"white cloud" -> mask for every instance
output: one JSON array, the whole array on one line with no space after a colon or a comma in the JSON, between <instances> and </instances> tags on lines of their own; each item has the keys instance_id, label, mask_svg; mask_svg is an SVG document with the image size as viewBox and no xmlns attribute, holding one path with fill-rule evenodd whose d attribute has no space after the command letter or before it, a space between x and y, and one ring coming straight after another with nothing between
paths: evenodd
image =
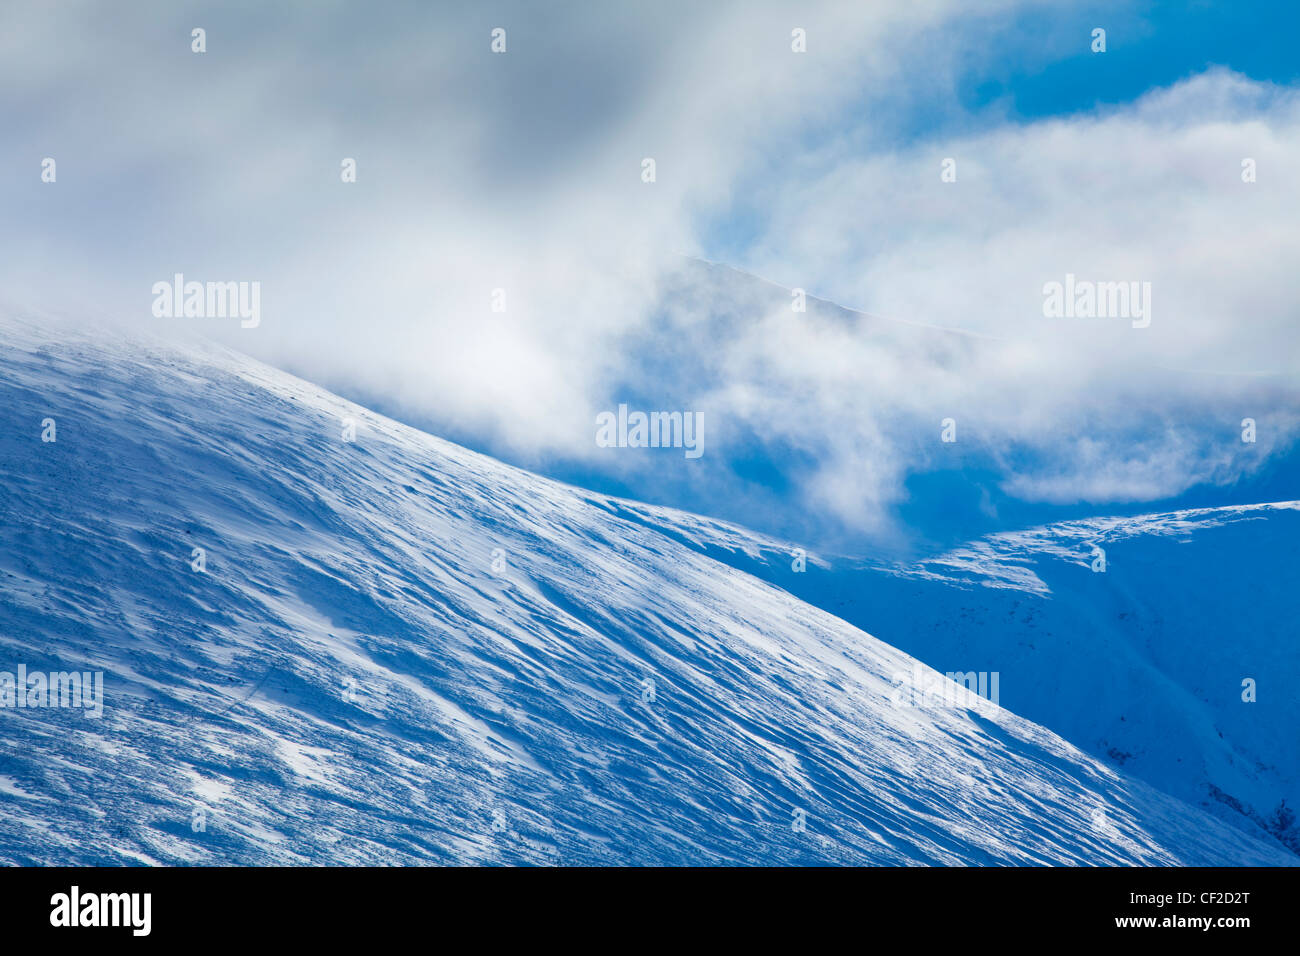
<instances>
[{"instance_id":1,"label":"white cloud","mask_svg":"<svg viewBox=\"0 0 1300 956\"><path fill-rule=\"evenodd\" d=\"M962 440L1007 471L1010 492L1051 500L1161 497L1201 480L1225 481L1258 459L1230 460L1185 432L1211 415L1230 423L1248 398L1272 413L1259 452L1291 439L1293 395L1249 378L1152 380L1149 366L1296 373L1297 181L1288 164L1300 145L1297 94L1215 71L1106 113L1022 124L976 116L962 138L898 146L881 138L882 121L947 88L1012 3L970 12L954 1L899 5L709 4L629 9L587 5L541 14L530 6L450 13L419 4L297 17L291 8L205 11L209 53L188 52L195 10L94 12L94 7L14 6L25 41L0 58L10 166L32 165L31 185L0 185L15 225L0 250L9 298L79 303L151 325L149 287L169 275L263 281L263 322L255 334L221 334L238 348L451 429L522 461L582 460L679 503L756 507L789 500L857 528L876 527L903 498L908 474L945 465L937 420L955 414ZM664 475L653 461L599 455L592 417L631 391L664 408L696 406L709 414L709 453L693 475ZM782 289L681 266L669 252L703 253L737 207L759 233L738 264L770 279L880 314L996 336L994 341L821 312L795 316ZM1041 285L1066 274L1153 282L1152 327L1043 319ZM755 455L773 460L793 489L766 497L731 466ZM57 187L36 183L37 161L49 153L61 161ZM488 30L507 26L509 53L488 53ZM808 54L789 52L791 27L808 29ZM338 182L342 157L358 159L359 182ZM939 182L942 157L958 159L958 183ZM1257 159L1259 182L1240 183L1241 157ZM658 182L639 182L642 157L657 159ZM492 289L506 289L507 313L489 310Z\"/></svg>"}]
</instances>

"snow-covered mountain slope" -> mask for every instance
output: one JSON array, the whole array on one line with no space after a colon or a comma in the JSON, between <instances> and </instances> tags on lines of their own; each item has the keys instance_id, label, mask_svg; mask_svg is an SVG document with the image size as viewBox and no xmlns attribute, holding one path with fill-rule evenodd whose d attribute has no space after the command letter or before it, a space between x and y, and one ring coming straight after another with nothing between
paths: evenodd
<instances>
[{"instance_id":1,"label":"snow-covered mountain slope","mask_svg":"<svg viewBox=\"0 0 1300 956\"><path fill-rule=\"evenodd\" d=\"M679 515L665 534L618 502L522 472L370 413L316 387L223 350L145 346L3 320L0 378L0 670L104 672L103 717L67 708L0 709L0 859L10 863L519 862L608 863L1157 863L1293 865L1297 858L1089 756L1050 732L985 701L907 706L893 677L914 672L912 657L681 540L695 519Z\"/></svg>"},{"instance_id":2,"label":"snow-covered mountain slope","mask_svg":"<svg viewBox=\"0 0 1300 956\"><path fill-rule=\"evenodd\" d=\"M1296 811L1300 796L1300 648L1293 622L1300 588L1300 501L1072 521L991 536L916 564L884 565L834 559L808 564L807 573L793 574L786 557L773 547L738 549L721 534L695 535L700 546L738 568L751 570L945 672L999 672L1000 704L1055 731L1100 758L1253 833L1266 832L1300 851ZM664 520L647 511L644 521Z\"/></svg>"}]
</instances>

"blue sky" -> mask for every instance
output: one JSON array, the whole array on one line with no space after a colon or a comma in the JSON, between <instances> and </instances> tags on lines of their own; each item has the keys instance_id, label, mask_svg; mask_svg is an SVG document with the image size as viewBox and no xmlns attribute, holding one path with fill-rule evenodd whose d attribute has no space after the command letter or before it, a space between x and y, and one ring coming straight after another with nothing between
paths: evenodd
<instances>
[{"instance_id":1,"label":"blue sky","mask_svg":"<svg viewBox=\"0 0 1300 956\"><path fill-rule=\"evenodd\" d=\"M991 57L972 65L962 89L962 106L973 111L1004 100L1012 117L1029 118L1066 114L1133 100L1152 89L1172 84L1214 66L1223 66L1259 81L1291 84L1300 76L1300 58L1295 53L1294 38L1300 31L1300 6L1284 2L1215 3L1201 0L1140 3L1092 3L1073 10L1047 8L1026 11L1007 35L1018 34L1020 43L1013 54L1005 58ZM1098 56L1077 38L1090 36L1093 27L1107 27L1107 53ZM1057 55L1045 56L1043 50L1057 50ZM1073 46L1073 55L1058 55Z\"/></svg>"}]
</instances>

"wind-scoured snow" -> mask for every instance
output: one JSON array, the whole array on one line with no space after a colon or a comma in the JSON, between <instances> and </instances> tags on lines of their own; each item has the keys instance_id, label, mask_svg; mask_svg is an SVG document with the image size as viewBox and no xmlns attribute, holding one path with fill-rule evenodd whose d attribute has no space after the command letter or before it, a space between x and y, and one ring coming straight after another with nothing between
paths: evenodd
<instances>
[{"instance_id":1,"label":"wind-scoured snow","mask_svg":"<svg viewBox=\"0 0 1300 956\"><path fill-rule=\"evenodd\" d=\"M1255 835L1268 835L1300 851L1300 693L1300 648L1292 626L1300 586L1300 502L1285 501L1071 521L992 535L922 562L895 564L828 558L805 574L789 574L773 548L753 555L731 549L720 531L698 539L718 557L776 582L944 672L998 672L1001 705L1053 730L1090 753Z\"/></svg>"},{"instance_id":2,"label":"wind-scoured snow","mask_svg":"<svg viewBox=\"0 0 1300 956\"><path fill-rule=\"evenodd\" d=\"M1090 569L1099 550L1103 552L1118 543L1144 538L1175 538L1187 544L1196 533L1245 521L1266 521L1277 512L1300 512L1300 500L1259 504L1187 509L1147 515L1106 517L1069 521L1021 531L998 533L930 559L904 571L907 575L949 583L966 582L992 587L1007 587L1048 596L1052 590L1030 567L1045 557Z\"/></svg>"},{"instance_id":3,"label":"wind-scoured snow","mask_svg":"<svg viewBox=\"0 0 1300 956\"><path fill-rule=\"evenodd\" d=\"M106 702L100 720L71 709L0 709L0 860L11 863L879 863L1295 864L1279 844L1232 828L985 700L965 706L900 706L894 677L914 671L913 657L707 553L688 538L750 554L771 542L682 514L656 528L652 510L539 478L376 415L307 383L217 347L163 347L49 330L7 319L0 323L0 670L104 671ZM57 441L41 441L45 418L56 420ZM206 570L193 570L195 548L204 549Z\"/></svg>"}]
</instances>

